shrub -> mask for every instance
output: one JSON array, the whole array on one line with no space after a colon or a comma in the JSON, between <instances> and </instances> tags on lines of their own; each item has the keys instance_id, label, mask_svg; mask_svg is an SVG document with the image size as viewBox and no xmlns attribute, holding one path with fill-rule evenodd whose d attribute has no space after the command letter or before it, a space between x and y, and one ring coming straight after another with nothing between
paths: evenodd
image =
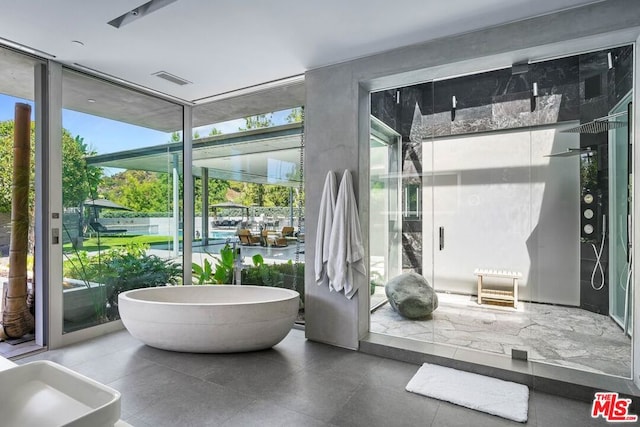
<instances>
[{"instance_id":1,"label":"shrub","mask_svg":"<svg viewBox=\"0 0 640 427\"><path fill-rule=\"evenodd\" d=\"M300 295L301 304L304 304L304 263L293 263L290 259L289 263L268 265L263 263L256 263L254 259L254 266L246 268L242 272L242 284L246 285L269 286L296 290Z\"/></svg>"},{"instance_id":2,"label":"shrub","mask_svg":"<svg viewBox=\"0 0 640 427\"><path fill-rule=\"evenodd\" d=\"M146 253L148 246L137 244L130 244L123 247L111 249L101 256L97 255L90 256L84 251L79 251L75 256L65 261L63 268L65 277L79 279L88 284L92 282L104 285L106 297L106 315L111 320L119 318L117 307L118 303L118 295L122 292L133 289L178 284L182 271L180 264Z\"/></svg>"}]
</instances>

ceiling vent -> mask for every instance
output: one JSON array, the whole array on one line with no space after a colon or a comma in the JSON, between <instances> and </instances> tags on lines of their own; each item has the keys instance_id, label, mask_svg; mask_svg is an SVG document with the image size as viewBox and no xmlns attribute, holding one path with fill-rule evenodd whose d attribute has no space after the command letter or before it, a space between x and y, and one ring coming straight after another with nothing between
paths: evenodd
<instances>
[{"instance_id":1,"label":"ceiling vent","mask_svg":"<svg viewBox=\"0 0 640 427\"><path fill-rule=\"evenodd\" d=\"M143 4L108 22L108 24L116 28L120 28L151 13L178 0L152 0Z\"/></svg>"},{"instance_id":2,"label":"ceiling vent","mask_svg":"<svg viewBox=\"0 0 640 427\"><path fill-rule=\"evenodd\" d=\"M151 74L153 75L168 81L175 84L182 86L193 83L191 82L171 74L164 71L158 71L158 72Z\"/></svg>"}]
</instances>

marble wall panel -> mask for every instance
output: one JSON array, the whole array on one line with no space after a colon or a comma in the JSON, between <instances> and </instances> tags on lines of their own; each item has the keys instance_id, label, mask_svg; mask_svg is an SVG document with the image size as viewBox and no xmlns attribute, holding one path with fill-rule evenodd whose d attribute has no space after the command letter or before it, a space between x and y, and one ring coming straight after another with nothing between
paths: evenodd
<instances>
[{"instance_id":1,"label":"marble wall panel","mask_svg":"<svg viewBox=\"0 0 640 427\"><path fill-rule=\"evenodd\" d=\"M422 233L402 232L402 243L403 247L402 260L403 265L402 266L403 272L412 271L422 275Z\"/></svg>"}]
</instances>

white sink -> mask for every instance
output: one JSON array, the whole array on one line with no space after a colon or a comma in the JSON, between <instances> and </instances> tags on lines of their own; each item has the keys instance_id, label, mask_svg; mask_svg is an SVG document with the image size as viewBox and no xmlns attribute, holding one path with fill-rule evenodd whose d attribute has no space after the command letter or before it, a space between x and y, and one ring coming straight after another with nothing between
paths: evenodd
<instances>
[{"instance_id":1,"label":"white sink","mask_svg":"<svg viewBox=\"0 0 640 427\"><path fill-rule=\"evenodd\" d=\"M113 427L120 417L120 393L115 390L53 362L47 361L36 361L8 369L0 372L0 423L4 427L50 427L57 426L90 427Z\"/></svg>"}]
</instances>

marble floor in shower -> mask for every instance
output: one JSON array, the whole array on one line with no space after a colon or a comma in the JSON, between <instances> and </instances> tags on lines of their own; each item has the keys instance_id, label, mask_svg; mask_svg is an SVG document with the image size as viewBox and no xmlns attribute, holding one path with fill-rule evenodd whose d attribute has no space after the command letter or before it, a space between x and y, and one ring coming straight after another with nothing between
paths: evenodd
<instances>
[{"instance_id":1,"label":"marble floor in shower","mask_svg":"<svg viewBox=\"0 0 640 427\"><path fill-rule=\"evenodd\" d=\"M626 377L631 375L631 340L616 323L607 316L593 313L577 308L534 303L520 302L517 308L485 304L478 305L475 297L440 293L439 306L430 320L407 320L396 313L387 302L371 314L371 332L424 341L465 347L510 356L513 348L527 351L529 360L555 364L588 371ZM378 288L371 301L380 300L380 291L384 296L384 288Z\"/></svg>"}]
</instances>

